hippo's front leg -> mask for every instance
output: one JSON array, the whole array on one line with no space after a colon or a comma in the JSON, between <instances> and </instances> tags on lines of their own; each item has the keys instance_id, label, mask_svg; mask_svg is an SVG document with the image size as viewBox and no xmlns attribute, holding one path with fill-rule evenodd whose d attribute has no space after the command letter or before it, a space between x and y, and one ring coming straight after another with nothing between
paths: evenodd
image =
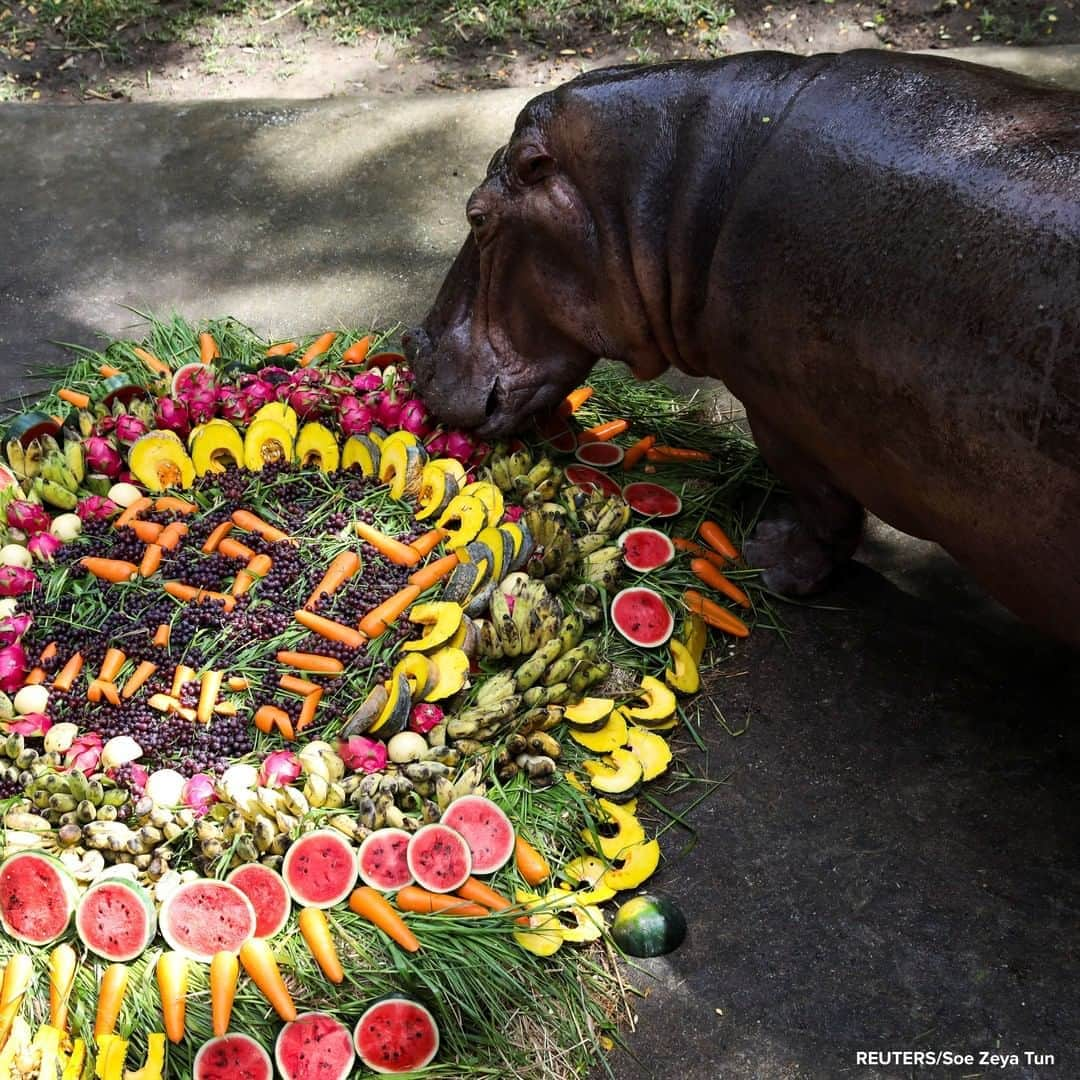
<instances>
[{"instance_id":1,"label":"hippo's front leg","mask_svg":"<svg viewBox=\"0 0 1080 1080\"><path fill-rule=\"evenodd\" d=\"M773 591L787 595L806 595L823 589L834 569L851 558L860 540L865 510L855 499L835 487L820 464L810 458L759 415L749 413L748 418L757 445L769 467L791 492L794 513L760 522L743 551L749 564L763 570L763 582Z\"/></svg>"}]
</instances>

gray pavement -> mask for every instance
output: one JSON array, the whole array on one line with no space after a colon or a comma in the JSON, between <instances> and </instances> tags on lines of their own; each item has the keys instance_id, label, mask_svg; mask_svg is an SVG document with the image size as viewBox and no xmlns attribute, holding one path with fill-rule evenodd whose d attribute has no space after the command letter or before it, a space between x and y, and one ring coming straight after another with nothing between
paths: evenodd
<instances>
[{"instance_id":1,"label":"gray pavement","mask_svg":"<svg viewBox=\"0 0 1080 1080\"><path fill-rule=\"evenodd\" d=\"M786 607L789 639L757 632L720 674L711 702L747 734L733 739L716 723L707 724L708 772L729 782L692 815L697 845L686 853L687 833L669 832L657 887L681 899L691 920L691 937L682 950L639 973L638 1028L611 1062L618 1078L1006 1076L1061 1078L1080 1075L1077 979L1077 726L1080 674L1074 658L1014 625L938 550L878 525L871 532L856 565L816 607ZM360 322L412 320L426 309L463 234L463 201L531 90L406 100L222 103L85 107L0 106L0 246L6 261L0 284L0 398L32 390L34 370L61 358L49 339L92 343L134 323L130 308L204 316L232 314L268 333L288 335ZM1056 1054L1055 1067L1020 1061L1005 1071L976 1063L951 1069L856 1065L857 1050L985 1050ZM1077 50L971 50L974 59L1018 64L1080 88Z\"/></svg>"}]
</instances>

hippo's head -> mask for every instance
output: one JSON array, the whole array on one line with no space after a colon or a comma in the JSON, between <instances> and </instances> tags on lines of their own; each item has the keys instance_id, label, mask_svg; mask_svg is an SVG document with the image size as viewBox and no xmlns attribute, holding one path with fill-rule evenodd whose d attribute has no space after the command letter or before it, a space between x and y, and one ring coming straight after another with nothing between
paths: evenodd
<instances>
[{"instance_id":1,"label":"hippo's head","mask_svg":"<svg viewBox=\"0 0 1080 1080\"><path fill-rule=\"evenodd\" d=\"M621 286L607 238L613 231L597 218L597 207L605 205L606 176L596 139L590 138L592 110L577 108L571 85L534 99L520 115L509 143L494 154L483 182L471 195L465 208L470 232L423 324L404 334L404 347L416 373L418 387L429 407L451 425L477 429L482 437L498 437L512 432L528 415L551 410L582 379L599 356L630 360L617 328L627 325L623 308L636 302L636 289ZM658 371L638 372L648 378Z\"/></svg>"}]
</instances>

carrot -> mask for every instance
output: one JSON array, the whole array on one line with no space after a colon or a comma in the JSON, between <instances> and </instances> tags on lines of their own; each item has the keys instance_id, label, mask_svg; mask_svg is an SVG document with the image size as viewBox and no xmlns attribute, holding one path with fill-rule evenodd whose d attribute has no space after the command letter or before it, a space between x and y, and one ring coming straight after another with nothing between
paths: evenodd
<instances>
[{"instance_id":1,"label":"carrot","mask_svg":"<svg viewBox=\"0 0 1080 1080\"><path fill-rule=\"evenodd\" d=\"M270 945L265 939L250 938L240 948L239 959L248 975L260 990L283 1021L290 1022L296 1019L297 1011L281 974Z\"/></svg>"},{"instance_id":2,"label":"carrot","mask_svg":"<svg viewBox=\"0 0 1080 1080\"><path fill-rule=\"evenodd\" d=\"M269 555L262 553L252 557L245 566L236 575L231 591L233 596L245 595L255 583L271 571L273 560Z\"/></svg>"},{"instance_id":3,"label":"carrot","mask_svg":"<svg viewBox=\"0 0 1080 1080\"><path fill-rule=\"evenodd\" d=\"M194 503L175 496L159 496L154 502L154 510L161 512L172 512L189 515L198 511L198 505Z\"/></svg>"},{"instance_id":4,"label":"carrot","mask_svg":"<svg viewBox=\"0 0 1080 1080\"><path fill-rule=\"evenodd\" d=\"M57 655L58 647L56 641L50 641L42 651L39 657L39 661L43 663L53 659Z\"/></svg>"},{"instance_id":5,"label":"carrot","mask_svg":"<svg viewBox=\"0 0 1080 1080\"><path fill-rule=\"evenodd\" d=\"M301 708L295 728L297 734L313 722L315 713L325 692L321 687L307 695L304 700Z\"/></svg>"},{"instance_id":6,"label":"carrot","mask_svg":"<svg viewBox=\"0 0 1080 1080\"><path fill-rule=\"evenodd\" d=\"M75 652L68 660L53 681L53 688L62 691L69 691L82 670L84 659L80 652Z\"/></svg>"},{"instance_id":7,"label":"carrot","mask_svg":"<svg viewBox=\"0 0 1080 1080\"><path fill-rule=\"evenodd\" d=\"M126 659L125 653L118 648L110 647L107 651L98 674L98 678L104 681L114 681Z\"/></svg>"},{"instance_id":8,"label":"carrot","mask_svg":"<svg viewBox=\"0 0 1080 1080\"><path fill-rule=\"evenodd\" d=\"M690 569L702 582L712 588L725 594L730 599L745 608L750 608L751 604L749 597L743 590L725 576L708 560L696 558L690 561Z\"/></svg>"},{"instance_id":9,"label":"carrot","mask_svg":"<svg viewBox=\"0 0 1080 1080\"><path fill-rule=\"evenodd\" d=\"M256 515L246 510L241 509L233 512L232 519L238 527L247 531L256 533L269 543L289 540L288 534L264 521Z\"/></svg>"},{"instance_id":10,"label":"carrot","mask_svg":"<svg viewBox=\"0 0 1080 1080\"><path fill-rule=\"evenodd\" d=\"M230 676L226 681L226 685L230 691L240 691L247 690L250 685L250 680L244 676Z\"/></svg>"},{"instance_id":11,"label":"carrot","mask_svg":"<svg viewBox=\"0 0 1080 1080\"><path fill-rule=\"evenodd\" d=\"M11 955L3 974L3 981L0 987L0 1046L6 1041L19 1011L32 977L32 960L28 954L16 952Z\"/></svg>"},{"instance_id":12,"label":"carrot","mask_svg":"<svg viewBox=\"0 0 1080 1080\"><path fill-rule=\"evenodd\" d=\"M373 339L368 335L355 342L346 349L342 355L342 363L348 365L363 363L368 353Z\"/></svg>"},{"instance_id":13,"label":"carrot","mask_svg":"<svg viewBox=\"0 0 1080 1080\"><path fill-rule=\"evenodd\" d=\"M104 697L110 704L118 706L120 702L119 692L113 682L103 680L99 678L92 681L87 692L88 699L93 703L98 703Z\"/></svg>"},{"instance_id":14,"label":"carrot","mask_svg":"<svg viewBox=\"0 0 1080 1080\"><path fill-rule=\"evenodd\" d=\"M239 714L239 706L237 702L233 701L223 701L215 704L213 711L215 715L230 716L235 716Z\"/></svg>"},{"instance_id":15,"label":"carrot","mask_svg":"<svg viewBox=\"0 0 1080 1080\"><path fill-rule=\"evenodd\" d=\"M100 982L94 1030L95 1039L104 1034L113 1034L119 1016L128 980L128 967L120 962L108 965Z\"/></svg>"},{"instance_id":16,"label":"carrot","mask_svg":"<svg viewBox=\"0 0 1080 1080\"><path fill-rule=\"evenodd\" d=\"M121 369L108 364L101 364L98 369L100 375L104 378L108 378L122 373Z\"/></svg>"},{"instance_id":17,"label":"carrot","mask_svg":"<svg viewBox=\"0 0 1080 1080\"><path fill-rule=\"evenodd\" d=\"M408 546L411 547L419 553L421 557L425 557L429 554L445 539L448 534L446 530L435 528L421 535L421 536L410 542Z\"/></svg>"},{"instance_id":18,"label":"carrot","mask_svg":"<svg viewBox=\"0 0 1080 1080\"><path fill-rule=\"evenodd\" d=\"M185 523L178 521L173 521L163 529L158 538L157 543L165 550L174 550L188 532L189 528Z\"/></svg>"},{"instance_id":19,"label":"carrot","mask_svg":"<svg viewBox=\"0 0 1080 1080\"><path fill-rule=\"evenodd\" d=\"M57 392L57 396L62 400L75 407L81 409L87 409L91 402L91 398L87 395L66 387L64 387Z\"/></svg>"},{"instance_id":20,"label":"carrot","mask_svg":"<svg viewBox=\"0 0 1080 1080\"><path fill-rule=\"evenodd\" d=\"M372 526L362 521L355 521L354 526L355 533L374 547L390 561L396 565L414 566L421 560L421 555L416 549L393 538L388 536Z\"/></svg>"},{"instance_id":21,"label":"carrot","mask_svg":"<svg viewBox=\"0 0 1080 1080\"><path fill-rule=\"evenodd\" d=\"M551 874L550 867L543 855L525 839L518 835L515 841L515 861L519 874L531 885L537 885L549 878Z\"/></svg>"},{"instance_id":22,"label":"carrot","mask_svg":"<svg viewBox=\"0 0 1080 1080\"><path fill-rule=\"evenodd\" d=\"M236 955L230 952L222 951L215 954L210 964L210 982L212 1025L213 1034L217 1037L225 1035L228 1029L237 986L239 963Z\"/></svg>"},{"instance_id":23,"label":"carrot","mask_svg":"<svg viewBox=\"0 0 1080 1080\"><path fill-rule=\"evenodd\" d=\"M321 674L338 674L344 670L344 665L340 660L318 654L286 650L281 650L275 655L278 662L307 672Z\"/></svg>"},{"instance_id":24,"label":"carrot","mask_svg":"<svg viewBox=\"0 0 1080 1080\"><path fill-rule=\"evenodd\" d=\"M335 332L327 332L315 339L298 361L299 367L305 367L309 365L320 356L326 353L338 336Z\"/></svg>"},{"instance_id":25,"label":"carrot","mask_svg":"<svg viewBox=\"0 0 1080 1080\"><path fill-rule=\"evenodd\" d=\"M310 595L305 606L311 608L322 594L332 595L361 568L361 561L358 553L352 550L346 550L339 554L332 560L319 583Z\"/></svg>"},{"instance_id":26,"label":"carrot","mask_svg":"<svg viewBox=\"0 0 1080 1080\"><path fill-rule=\"evenodd\" d=\"M245 561L249 561L256 555L255 551L251 548L232 537L225 537L218 542L217 549L220 553L230 558L244 559Z\"/></svg>"},{"instance_id":27,"label":"carrot","mask_svg":"<svg viewBox=\"0 0 1080 1080\"><path fill-rule=\"evenodd\" d=\"M575 414L594 394L594 388L587 386L582 386L570 392L559 406L557 411L559 415L566 416Z\"/></svg>"},{"instance_id":28,"label":"carrot","mask_svg":"<svg viewBox=\"0 0 1080 1080\"><path fill-rule=\"evenodd\" d=\"M261 706L254 715L253 720L258 729L267 734L271 733L275 727L280 727L283 721L291 726L291 720L285 711L276 706L266 704Z\"/></svg>"},{"instance_id":29,"label":"carrot","mask_svg":"<svg viewBox=\"0 0 1080 1080\"><path fill-rule=\"evenodd\" d=\"M456 890L457 895L493 911L502 911L508 909L512 906L510 901L483 882L474 877L470 877L463 886Z\"/></svg>"},{"instance_id":30,"label":"carrot","mask_svg":"<svg viewBox=\"0 0 1080 1080\"><path fill-rule=\"evenodd\" d=\"M202 675L200 686L200 695L196 711L197 721L205 725L210 723L223 680L223 672L219 670L209 670Z\"/></svg>"},{"instance_id":31,"label":"carrot","mask_svg":"<svg viewBox=\"0 0 1080 1080\"><path fill-rule=\"evenodd\" d=\"M421 588L417 585L409 585L394 594L363 617L359 624L359 630L371 639L379 637L420 596Z\"/></svg>"},{"instance_id":32,"label":"carrot","mask_svg":"<svg viewBox=\"0 0 1080 1080\"><path fill-rule=\"evenodd\" d=\"M77 955L71 944L63 943L51 950L49 961L49 980L50 1024L62 1033L67 1029L68 1004L77 965Z\"/></svg>"},{"instance_id":33,"label":"carrot","mask_svg":"<svg viewBox=\"0 0 1080 1080\"><path fill-rule=\"evenodd\" d=\"M139 540L148 544L156 542L164 527L158 523L137 519L129 523L127 527L131 529Z\"/></svg>"},{"instance_id":34,"label":"carrot","mask_svg":"<svg viewBox=\"0 0 1080 1080\"><path fill-rule=\"evenodd\" d=\"M221 355L219 348L213 336L208 332L201 332L199 336L200 361L204 364L208 364Z\"/></svg>"},{"instance_id":35,"label":"carrot","mask_svg":"<svg viewBox=\"0 0 1080 1080\"><path fill-rule=\"evenodd\" d=\"M712 456L707 451L668 446L655 445L646 452L647 460L655 462L677 462L700 461L707 462L712 460Z\"/></svg>"},{"instance_id":36,"label":"carrot","mask_svg":"<svg viewBox=\"0 0 1080 1080\"><path fill-rule=\"evenodd\" d=\"M323 616L304 610L298 610L294 614L297 621L310 630L329 640L340 642L354 648L358 648L367 638L357 630Z\"/></svg>"},{"instance_id":37,"label":"carrot","mask_svg":"<svg viewBox=\"0 0 1080 1080\"><path fill-rule=\"evenodd\" d=\"M672 542L677 549L708 561L719 569L726 568L728 560L715 551L687 538L673 537Z\"/></svg>"},{"instance_id":38,"label":"carrot","mask_svg":"<svg viewBox=\"0 0 1080 1080\"><path fill-rule=\"evenodd\" d=\"M202 602L208 600L220 601L224 603L225 610L230 612L235 608L236 598L232 596L211 590L202 589L176 581L169 581L164 584L165 591L176 598L185 601Z\"/></svg>"},{"instance_id":39,"label":"carrot","mask_svg":"<svg viewBox=\"0 0 1080 1080\"><path fill-rule=\"evenodd\" d=\"M584 430L579 437L579 442L597 442L608 441L627 431L630 423L624 419L614 419Z\"/></svg>"},{"instance_id":40,"label":"carrot","mask_svg":"<svg viewBox=\"0 0 1080 1080\"><path fill-rule=\"evenodd\" d=\"M413 572L408 579L409 583L420 587L422 591L431 587L450 574L460 561L457 552L453 552L436 560Z\"/></svg>"},{"instance_id":41,"label":"carrot","mask_svg":"<svg viewBox=\"0 0 1080 1080\"><path fill-rule=\"evenodd\" d=\"M324 911L317 908L305 907L300 912L298 918L298 927L312 955L329 981L338 985L344 978L344 972L335 946L331 934L328 920Z\"/></svg>"},{"instance_id":42,"label":"carrot","mask_svg":"<svg viewBox=\"0 0 1080 1080\"><path fill-rule=\"evenodd\" d=\"M171 624L167 623L163 623L158 626L153 638L152 645L160 647L167 647L171 636Z\"/></svg>"},{"instance_id":43,"label":"carrot","mask_svg":"<svg viewBox=\"0 0 1080 1080\"><path fill-rule=\"evenodd\" d=\"M182 687L187 683L195 680L196 674L195 670L184 664L177 664L174 670L173 679L170 691L172 697L179 698Z\"/></svg>"},{"instance_id":44,"label":"carrot","mask_svg":"<svg viewBox=\"0 0 1080 1080\"><path fill-rule=\"evenodd\" d=\"M305 696L309 695L322 689L317 683L290 675L286 674L281 676L278 683L279 687L285 690Z\"/></svg>"},{"instance_id":45,"label":"carrot","mask_svg":"<svg viewBox=\"0 0 1080 1080\"><path fill-rule=\"evenodd\" d=\"M269 346L265 353L265 357L277 357L286 356L299 349L299 343L292 341L286 341Z\"/></svg>"},{"instance_id":46,"label":"carrot","mask_svg":"<svg viewBox=\"0 0 1080 1080\"><path fill-rule=\"evenodd\" d=\"M127 507L122 512L117 518L114 523L114 528L118 529L129 525L138 518L141 513L152 508L154 502L149 498L144 496L136 499Z\"/></svg>"},{"instance_id":47,"label":"carrot","mask_svg":"<svg viewBox=\"0 0 1080 1080\"><path fill-rule=\"evenodd\" d=\"M24 681L25 685L39 685L44 683L47 678L47 674L43 668L36 666L29 672Z\"/></svg>"},{"instance_id":48,"label":"carrot","mask_svg":"<svg viewBox=\"0 0 1080 1080\"><path fill-rule=\"evenodd\" d=\"M133 563L121 560L100 557L84 556L80 561L80 565L94 576L102 580L113 583L120 583L129 581L138 575L138 567Z\"/></svg>"},{"instance_id":49,"label":"carrot","mask_svg":"<svg viewBox=\"0 0 1080 1080\"><path fill-rule=\"evenodd\" d=\"M429 915L444 913L459 916L480 917L489 915L490 911L485 907L475 904L456 896L430 892L417 886L404 886L398 890L395 900L396 906L403 911Z\"/></svg>"},{"instance_id":50,"label":"carrot","mask_svg":"<svg viewBox=\"0 0 1080 1080\"><path fill-rule=\"evenodd\" d=\"M708 521L699 526L698 534L711 548L730 559L736 560L740 557L738 550L726 534L716 522Z\"/></svg>"},{"instance_id":51,"label":"carrot","mask_svg":"<svg viewBox=\"0 0 1080 1080\"><path fill-rule=\"evenodd\" d=\"M180 706L179 700L174 696L162 693L154 693L147 701L147 705L154 710L162 712L175 712L179 710Z\"/></svg>"},{"instance_id":52,"label":"carrot","mask_svg":"<svg viewBox=\"0 0 1080 1080\"><path fill-rule=\"evenodd\" d=\"M163 549L161 545L154 543L147 545L139 566L139 574L143 577L149 577L156 573L160 567L163 553Z\"/></svg>"},{"instance_id":53,"label":"carrot","mask_svg":"<svg viewBox=\"0 0 1080 1080\"><path fill-rule=\"evenodd\" d=\"M157 980L160 994L165 1032L171 1042L178 1043L183 1040L185 1031L186 1000L188 985L188 958L181 953L174 950L160 954L156 967Z\"/></svg>"},{"instance_id":54,"label":"carrot","mask_svg":"<svg viewBox=\"0 0 1080 1080\"><path fill-rule=\"evenodd\" d=\"M631 471L656 442L656 435L647 435L626 450L622 460L622 470Z\"/></svg>"},{"instance_id":55,"label":"carrot","mask_svg":"<svg viewBox=\"0 0 1080 1080\"><path fill-rule=\"evenodd\" d=\"M150 661L142 661L131 676L125 682L121 696L126 700L131 698L146 682L157 669L157 665Z\"/></svg>"},{"instance_id":56,"label":"carrot","mask_svg":"<svg viewBox=\"0 0 1080 1080\"><path fill-rule=\"evenodd\" d=\"M166 375L171 375L171 370L164 362L148 351L138 346L132 348L133 354L145 364L149 369L157 374Z\"/></svg>"},{"instance_id":57,"label":"carrot","mask_svg":"<svg viewBox=\"0 0 1080 1080\"><path fill-rule=\"evenodd\" d=\"M210 554L216 551L220 543L226 538L233 527L233 523L230 519L218 525L209 535L202 548L203 553Z\"/></svg>"},{"instance_id":58,"label":"carrot","mask_svg":"<svg viewBox=\"0 0 1080 1080\"><path fill-rule=\"evenodd\" d=\"M731 635L739 637L747 637L750 631L748 626L740 619L715 602L708 599L695 590L687 590L684 594L684 603L690 611L701 615L708 624Z\"/></svg>"},{"instance_id":59,"label":"carrot","mask_svg":"<svg viewBox=\"0 0 1080 1080\"><path fill-rule=\"evenodd\" d=\"M353 891L350 897L349 906L353 912L370 921L408 952L417 952L420 947L420 942L397 913L393 909L385 897L369 886L363 886Z\"/></svg>"}]
</instances>

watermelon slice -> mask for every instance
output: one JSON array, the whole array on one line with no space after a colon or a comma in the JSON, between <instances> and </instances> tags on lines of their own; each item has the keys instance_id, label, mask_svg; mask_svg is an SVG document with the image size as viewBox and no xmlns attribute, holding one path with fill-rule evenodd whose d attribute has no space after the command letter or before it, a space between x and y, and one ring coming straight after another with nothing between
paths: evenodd
<instances>
[{"instance_id":1,"label":"watermelon slice","mask_svg":"<svg viewBox=\"0 0 1080 1080\"><path fill-rule=\"evenodd\" d=\"M472 868L471 852L465 838L455 830L440 822L422 827L411 836L406 855L409 869L418 884L432 892L451 892L463 885L470 875Z\"/></svg>"},{"instance_id":2,"label":"watermelon slice","mask_svg":"<svg viewBox=\"0 0 1080 1080\"><path fill-rule=\"evenodd\" d=\"M76 910L76 929L81 940L91 951L110 961L121 962L133 960L143 952L150 943L156 933L156 911L149 895L137 882L124 877L111 877L92 885L82 897Z\"/></svg>"},{"instance_id":3,"label":"watermelon slice","mask_svg":"<svg viewBox=\"0 0 1080 1080\"><path fill-rule=\"evenodd\" d=\"M617 543L622 550L624 561L629 568L638 572L647 572L664 566L675 558L675 548L671 540L664 533L644 526L627 530L618 537Z\"/></svg>"},{"instance_id":4,"label":"watermelon slice","mask_svg":"<svg viewBox=\"0 0 1080 1080\"><path fill-rule=\"evenodd\" d=\"M272 937L283 929L287 922L291 911L291 900L289 892L281 875L269 867L256 863L252 863L235 868L225 880L240 890L250 900L256 916L255 938Z\"/></svg>"},{"instance_id":5,"label":"watermelon slice","mask_svg":"<svg viewBox=\"0 0 1080 1080\"><path fill-rule=\"evenodd\" d=\"M585 443L577 448L575 455L582 463L600 468L611 468L623 461L624 453L623 449L614 443L606 442L596 442L592 443Z\"/></svg>"},{"instance_id":6,"label":"watermelon slice","mask_svg":"<svg viewBox=\"0 0 1080 1080\"><path fill-rule=\"evenodd\" d=\"M306 834L292 844L285 856L281 874L297 904L321 908L329 908L344 900L354 887L358 873L357 852L339 831L332 829L322 829Z\"/></svg>"},{"instance_id":7,"label":"watermelon slice","mask_svg":"<svg viewBox=\"0 0 1080 1080\"><path fill-rule=\"evenodd\" d=\"M275 1060L278 1070L286 1080L346 1080L352 1071L355 1059L352 1033L329 1013L313 1012L300 1015L281 1029L275 1044Z\"/></svg>"},{"instance_id":8,"label":"watermelon slice","mask_svg":"<svg viewBox=\"0 0 1080 1080\"><path fill-rule=\"evenodd\" d=\"M622 590L614 596L611 606L611 619L617 630L633 644L648 648L662 645L669 639L674 628L674 617L661 596L653 590L639 585Z\"/></svg>"},{"instance_id":9,"label":"watermelon slice","mask_svg":"<svg viewBox=\"0 0 1080 1080\"><path fill-rule=\"evenodd\" d=\"M214 384L214 378L213 369L199 362L191 362L180 367L172 376L171 387L172 396L181 398L196 387L207 386L213 388Z\"/></svg>"},{"instance_id":10,"label":"watermelon slice","mask_svg":"<svg viewBox=\"0 0 1080 1080\"><path fill-rule=\"evenodd\" d=\"M535 426L540 438L547 442L556 451L563 454L573 454L578 443L574 431L565 418L557 414L553 415L536 420Z\"/></svg>"},{"instance_id":11,"label":"watermelon slice","mask_svg":"<svg viewBox=\"0 0 1080 1080\"><path fill-rule=\"evenodd\" d=\"M251 1037L240 1033L232 1033L207 1041L196 1054L191 1080L273 1080L273 1064L267 1051Z\"/></svg>"},{"instance_id":12,"label":"watermelon slice","mask_svg":"<svg viewBox=\"0 0 1080 1080\"><path fill-rule=\"evenodd\" d=\"M470 851L472 867L470 872L478 874L493 873L506 863L515 851L515 834L513 826L507 816L495 803L483 796L471 795L455 799L441 817L441 822L462 835L465 839Z\"/></svg>"},{"instance_id":13,"label":"watermelon slice","mask_svg":"<svg viewBox=\"0 0 1080 1080\"><path fill-rule=\"evenodd\" d=\"M431 1012L418 1002L404 997L391 996L375 1002L362 1015L355 1028L354 1039L356 1052L364 1066L380 1074L406 1073L421 1069L430 1063L438 1053L440 1042L439 1029Z\"/></svg>"},{"instance_id":14,"label":"watermelon slice","mask_svg":"<svg viewBox=\"0 0 1080 1080\"><path fill-rule=\"evenodd\" d=\"M359 874L365 884L383 891L393 891L411 883L414 879L407 860L407 851L411 835L403 829L393 828L383 828L375 831L363 841L359 850L358 860Z\"/></svg>"},{"instance_id":15,"label":"watermelon slice","mask_svg":"<svg viewBox=\"0 0 1080 1080\"><path fill-rule=\"evenodd\" d=\"M34 945L43 945L52 941L67 929L75 906L77 892L75 883L59 861L38 852L24 851L11 856L0 865L0 923L9 936Z\"/></svg>"},{"instance_id":16,"label":"watermelon slice","mask_svg":"<svg viewBox=\"0 0 1080 1080\"><path fill-rule=\"evenodd\" d=\"M209 879L201 879L181 885L167 897L160 910L159 923L161 933L170 947L198 961L209 962L217 951L237 953L244 942L254 936L256 925L255 911L250 901L234 884Z\"/></svg>"},{"instance_id":17,"label":"watermelon slice","mask_svg":"<svg viewBox=\"0 0 1080 1080\"><path fill-rule=\"evenodd\" d=\"M634 511L645 516L664 518L677 516L682 508L682 500L676 493L661 485L648 482L636 482L626 485L622 490L622 495Z\"/></svg>"},{"instance_id":18,"label":"watermelon slice","mask_svg":"<svg viewBox=\"0 0 1080 1080\"><path fill-rule=\"evenodd\" d=\"M576 464L565 467L564 474L567 482L588 491L598 490L610 496L618 496L621 492L618 484L610 477L588 465Z\"/></svg>"}]
</instances>

